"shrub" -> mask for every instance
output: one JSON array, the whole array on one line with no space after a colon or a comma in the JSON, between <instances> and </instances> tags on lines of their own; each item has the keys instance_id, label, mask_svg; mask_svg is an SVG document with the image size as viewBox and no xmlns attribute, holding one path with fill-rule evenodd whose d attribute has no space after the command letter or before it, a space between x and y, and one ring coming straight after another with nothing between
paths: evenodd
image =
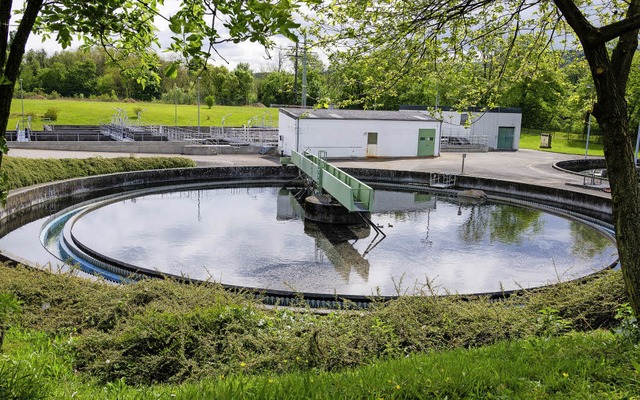
<instances>
[{"instance_id":1,"label":"shrub","mask_svg":"<svg viewBox=\"0 0 640 400\"><path fill-rule=\"evenodd\" d=\"M146 109L143 107L138 106L133 108L133 118L138 118L140 114L141 113Z\"/></svg>"},{"instance_id":2,"label":"shrub","mask_svg":"<svg viewBox=\"0 0 640 400\"><path fill-rule=\"evenodd\" d=\"M208 95L210 96L205 97L205 101L209 109L211 109L215 103L215 97L212 95Z\"/></svg>"},{"instance_id":3,"label":"shrub","mask_svg":"<svg viewBox=\"0 0 640 400\"><path fill-rule=\"evenodd\" d=\"M46 99L53 100L60 99L61 97L61 95L56 91L52 91L52 92L46 95Z\"/></svg>"},{"instance_id":4,"label":"shrub","mask_svg":"<svg viewBox=\"0 0 640 400\"><path fill-rule=\"evenodd\" d=\"M43 118L49 119L51 121L56 121L58 118L59 109L51 107L49 108L47 108L47 109L43 115Z\"/></svg>"},{"instance_id":5,"label":"shrub","mask_svg":"<svg viewBox=\"0 0 640 400\"><path fill-rule=\"evenodd\" d=\"M8 189L14 189L31 185L72 178L110 173L124 172L141 170L195 167L195 162L191 159L180 157L143 157L139 158L121 157L108 159L98 157L83 159L35 159L8 157L3 160L2 168L7 172L7 180Z\"/></svg>"},{"instance_id":6,"label":"shrub","mask_svg":"<svg viewBox=\"0 0 640 400\"><path fill-rule=\"evenodd\" d=\"M109 93L105 93L98 95L91 95L90 98L92 100L106 102L111 102L118 101L118 98L114 91L112 90L110 94Z\"/></svg>"}]
</instances>

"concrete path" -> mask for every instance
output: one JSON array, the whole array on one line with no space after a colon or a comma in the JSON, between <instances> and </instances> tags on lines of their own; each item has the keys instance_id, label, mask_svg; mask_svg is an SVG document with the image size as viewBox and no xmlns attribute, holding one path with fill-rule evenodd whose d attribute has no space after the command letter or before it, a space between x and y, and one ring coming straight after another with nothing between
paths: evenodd
<instances>
[{"instance_id":1,"label":"concrete path","mask_svg":"<svg viewBox=\"0 0 640 400\"><path fill-rule=\"evenodd\" d=\"M574 187L583 183L583 178L577 175L559 171L553 168L553 164L559 161L584 158L582 156L570 155L522 149L514 152L467 153L464 163L464 172L462 169L463 153L442 153L441 157L429 158L381 159L353 160L336 160L331 162L340 167L390 169L459 174L463 173L468 176L485 177L585 192L604 197L611 196L600 190ZM278 157L250 154L186 155L157 154L65 151L17 149L10 149L9 157L50 158L126 157L175 156L192 158L198 166L250 166L279 165Z\"/></svg>"}]
</instances>

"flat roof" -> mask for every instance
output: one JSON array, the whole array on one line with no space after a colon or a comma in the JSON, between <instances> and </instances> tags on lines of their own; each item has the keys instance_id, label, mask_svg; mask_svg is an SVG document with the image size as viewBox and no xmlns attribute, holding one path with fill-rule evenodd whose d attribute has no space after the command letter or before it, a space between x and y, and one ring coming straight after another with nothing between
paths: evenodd
<instances>
[{"instance_id":1,"label":"flat roof","mask_svg":"<svg viewBox=\"0 0 640 400\"><path fill-rule=\"evenodd\" d=\"M460 110L453 107L447 106L439 106L438 109L442 111L467 112L473 112L478 113L482 112L497 113L522 113L522 109L517 107L496 107L488 109L481 107L468 107ZM429 109L426 105L402 105L398 108L402 111L425 111Z\"/></svg>"},{"instance_id":2,"label":"flat roof","mask_svg":"<svg viewBox=\"0 0 640 400\"><path fill-rule=\"evenodd\" d=\"M418 111L405 111L361 110L331 109L316 109L294 108L280 108L280 112L285 114L294 119L312 119L335 120L384 120L407 121L439 122L440 120L428 115L424 112Z\"/></svg>"}]
</instances>

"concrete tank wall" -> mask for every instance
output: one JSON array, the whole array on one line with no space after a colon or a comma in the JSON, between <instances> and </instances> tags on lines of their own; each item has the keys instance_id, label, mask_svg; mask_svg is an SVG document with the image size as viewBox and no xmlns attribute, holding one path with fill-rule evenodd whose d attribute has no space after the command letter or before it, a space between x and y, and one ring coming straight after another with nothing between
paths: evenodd
<instances>
[{"instance_id":1,"label":"concrete tank wall","mask_svg":"<svg viewBox=\"0 0 640 400\"><path fill-rule=\"evenodd\" d=\"M86 196L92 193L111 192L123 192L150 186L155 186L204 182L229 181L244 181L272 179L287 180L295 178L297 174L296 167L268 166L257 167L236 166L228 167L184 168L119 173L72 179L27 187L9 192L6 206L0 208L0 222L4 223L7 216L28 212L30 208L41 204L75 196Z\"/></svg>"},{"instance_id":2,"label":"concrete tank wall","mask_svg":"<svg viewBox=\"0 0 640 400\"><path fill-rule=\"evenodd\" d=\"M468 176L457 176L457 189L479 189L490 195L505 197L534 202L543 205L557 208L565 211L579 213L612 224L611 210L611 200L607 198L570 190L550 187L539 186L523 183ZM401 184L421 185L428 186L433 173L425 172L342 168L346 172L351 174L368 183L381 182Z\"/></svg>"}]
</instances>

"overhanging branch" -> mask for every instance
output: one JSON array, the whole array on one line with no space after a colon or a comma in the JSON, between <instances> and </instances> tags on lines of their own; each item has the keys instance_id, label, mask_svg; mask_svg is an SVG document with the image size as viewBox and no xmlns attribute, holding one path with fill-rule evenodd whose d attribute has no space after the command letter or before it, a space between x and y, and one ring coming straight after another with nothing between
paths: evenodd
<instances>
[{"instance_id":1,"label":"overhanging branch","mask_svg":"<svg viewBox=\"0 0 640 400\"><path fill-rule=\"evenodd\" d=\"M622 20L603 27L597 29L597 36L600 40L600 43L605 43L609 41L617 38L624 34L640 28L640 12L633 15Z\"/></svg>"},{"instance_id":2,"label":"overhanging branch","mask_svg":"<svg viewBox=\"0 0 640 400\"><path fill-rule=\"evenodd\" d=\"M586 47L587 46L595 46L602 45L640 27L640 12L637 11L638 7L638 0L632 0L628 2L630 12L625 19L600 27L595 27L587 20L585 16L575 3L571 0L553 0L556 5L566 20Z\"/></svg>"}]
</instances>

